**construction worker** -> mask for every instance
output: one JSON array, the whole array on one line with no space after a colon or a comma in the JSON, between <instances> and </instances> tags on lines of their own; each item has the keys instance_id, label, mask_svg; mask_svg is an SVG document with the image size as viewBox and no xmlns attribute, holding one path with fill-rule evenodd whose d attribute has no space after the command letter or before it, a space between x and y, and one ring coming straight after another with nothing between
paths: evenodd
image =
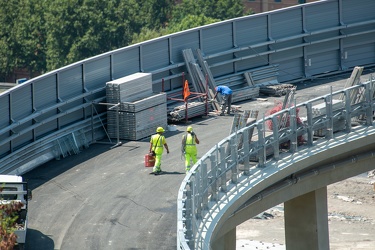
<instances>
[{"instance_id":1,"label":"construction worker","mask_svg":"<svg viewBox=\"0 0 375 250\"><path fill-rule=\"evenodd\" d=\"M229 87L225 86L219 86L215 87L216 92L213 98L214 101L216 97L219 92L222 98L221 107L221 111L220 115L223 116L225 112L226 107L228 108L227 110L227 114L230 115L232 98L232 91Z\"/></svg>"},{"instance_id":2,"label":"construction worker","mask_svg":"<svg viewBox=\"0 0 375 250\"><path fill-rule=\"evenodd\" d=\"M199 144L199 140L193 130L192 126L188 126L186 132L187 130L187 134L183 135L182 140L182 149L185 159L185 167L186 173L188 173L191 167L191 160L193 164L194 165L197 161L197 151L196 144Z\"/></svg>"},{"instance_id":3,"label":"construction worker","mask_svg":"<svg viewBox=\"0 0 375 250\"><path fill-rule=\"evenodd\" d=\"M162 172L161 168L161 164L162 154L164 149L163 145L167 151L168 155L169 153L169 149L165 138L163 135L164 131L165 131L162 127L158 127L156 130L156 134L152 135L150 141L150 145L149 152L153 154L155 157L155 162L152 173L156 174L160 174Z\"/></svg>"}]
</instances>

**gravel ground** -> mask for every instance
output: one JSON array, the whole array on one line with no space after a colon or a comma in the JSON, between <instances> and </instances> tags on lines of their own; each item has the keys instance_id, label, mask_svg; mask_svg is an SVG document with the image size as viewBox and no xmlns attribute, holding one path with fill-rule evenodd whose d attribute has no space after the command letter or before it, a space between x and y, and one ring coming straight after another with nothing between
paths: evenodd
<instances>
[{"instance_id":1,"label":"gravel ground","mask_svg":"<svg viewBox=\"0 0 375 250\"><path fill-rule=\"evenodd\" d=\"M363 175L347 179L343 181L332 184L328 187L328 203L329 223L330 245L331 250L371 250L375 249L375 192L374 188L375 178ZM264 249L269 249L280 250L285 249L285 240L283 203L254 218L244 223L237 227L237 250Z\"/></svg>"}]
</instances>

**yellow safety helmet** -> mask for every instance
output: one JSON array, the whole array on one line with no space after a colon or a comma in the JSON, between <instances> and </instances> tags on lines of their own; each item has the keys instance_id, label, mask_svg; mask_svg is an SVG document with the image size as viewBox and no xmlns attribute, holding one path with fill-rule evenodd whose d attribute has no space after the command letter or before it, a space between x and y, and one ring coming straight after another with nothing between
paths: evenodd
<instances>
[{"instance_id":1,"label":"yellow safety helmet","mask_svg":"<svg viewBox=\"0 0 375 250\"><path fill-rule=\"evenodd\" d=\"M164 132L164 131L163 127L158 127L156 130L157 133Z\"/></svg>"},{"instance_id":2,"label":"yellow safety helmet","mask_svg":"<svg viewBox=\"0 0 375 250\"><path fill-rule=\"evenodd\" d=\"M192 126L188 126L186 131L188 132L192 132L193 130Z\"/></svg>"}]
</instances>

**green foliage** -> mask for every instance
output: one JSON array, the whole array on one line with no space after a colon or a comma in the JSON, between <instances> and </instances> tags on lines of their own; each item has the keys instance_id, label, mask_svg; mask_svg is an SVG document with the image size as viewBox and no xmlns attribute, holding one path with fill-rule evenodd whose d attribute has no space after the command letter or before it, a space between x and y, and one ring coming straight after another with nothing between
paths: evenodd
<instances>
[{"instance_id":1,"label":"green foliage","mask_svg":"<svg viewBox=\"0 0 375 250\"><path fill-rule=\"evenodd\" d=\"M16 243L17 236L15 234L15 230L17 229L17 225L18 213L21 209L23 205L20 201L13 201L7 202L9 201L0 200L0 249L13 249ZM0 194L2 191L4 187L0 187Z\"/></svg>"},{"instance_id":2,"label":"green foliage","mask_svg":"<svg viewBox=\"0 0 375 250\"><path fill-rule=\"evenodd\" d=\"M244 6L241 0L183 0L181 4L175 7L172 13L171 22L176 24L183 20L185 16L189 15L198 16L206 16L204 17L220 20L224 20L242 16L244 15Z\"/></svg>"},{"instance_id":3,"label":"green foliage","mask_svg":"<svg viewBox=\"0 0 375 250\"><path fill-rule=\"evenodd\" d=\"M0 80L11 73L16 68L27 68L31 73L35 72L42 73L61 67L74 62L135 43L172 33L223 20L244 15L244 7L241 0L183 0L181 4L176 5L174 0L59 0L9 0L0 2L0 62Z\"/></svg>"}]
</instances>

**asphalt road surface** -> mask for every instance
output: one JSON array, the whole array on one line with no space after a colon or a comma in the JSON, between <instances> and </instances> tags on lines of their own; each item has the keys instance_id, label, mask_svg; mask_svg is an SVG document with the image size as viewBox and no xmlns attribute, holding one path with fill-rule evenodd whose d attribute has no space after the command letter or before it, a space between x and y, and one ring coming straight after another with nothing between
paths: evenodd
<instances>
[{"instance_id":1,"label":"asphalt road surface","mask_svg":"<svg viewBox=\"0 0 375 250\"><path fill-rule=\"evenodd\" d=\"M208 117L192 118L189 124L181 123L176 125L177 131L167 131L165 135L171 154L164 153L162 161L162 170L166 172L160 176L149 175L152 169L144 166L144 155L148 152L149 144L149 138L139 141L123 141L123 145L113 148L107 144L93 144L87 149L77 155L73 155L59 161L55 160L47 163L31 171L24 175L33 191L33 199L29 205L29 220L26 249L32 250L73 249L87 250L98 249L176 249L177 245L176 238L177 211L176 204L177 196L180 185L185 176L184 164L180 150L181 138L188 125L192 125L201 142L198 146L198 156L201 156L229 134L233 120L233 116L218 116L211 113ZM319 80L310 81L297 84L297 103L303 102L307 100L330 92L332 87L334 91L342 89L350 75L349 73L341 76L325 77ZM265 99L233 104L240 106L242 110L259 110L259 119L263 117L264 112L274 106L275 101L283 101L284 97L262 97ZM369 79L367 74L363 79Z\"/></svg>"}]
</instances>

